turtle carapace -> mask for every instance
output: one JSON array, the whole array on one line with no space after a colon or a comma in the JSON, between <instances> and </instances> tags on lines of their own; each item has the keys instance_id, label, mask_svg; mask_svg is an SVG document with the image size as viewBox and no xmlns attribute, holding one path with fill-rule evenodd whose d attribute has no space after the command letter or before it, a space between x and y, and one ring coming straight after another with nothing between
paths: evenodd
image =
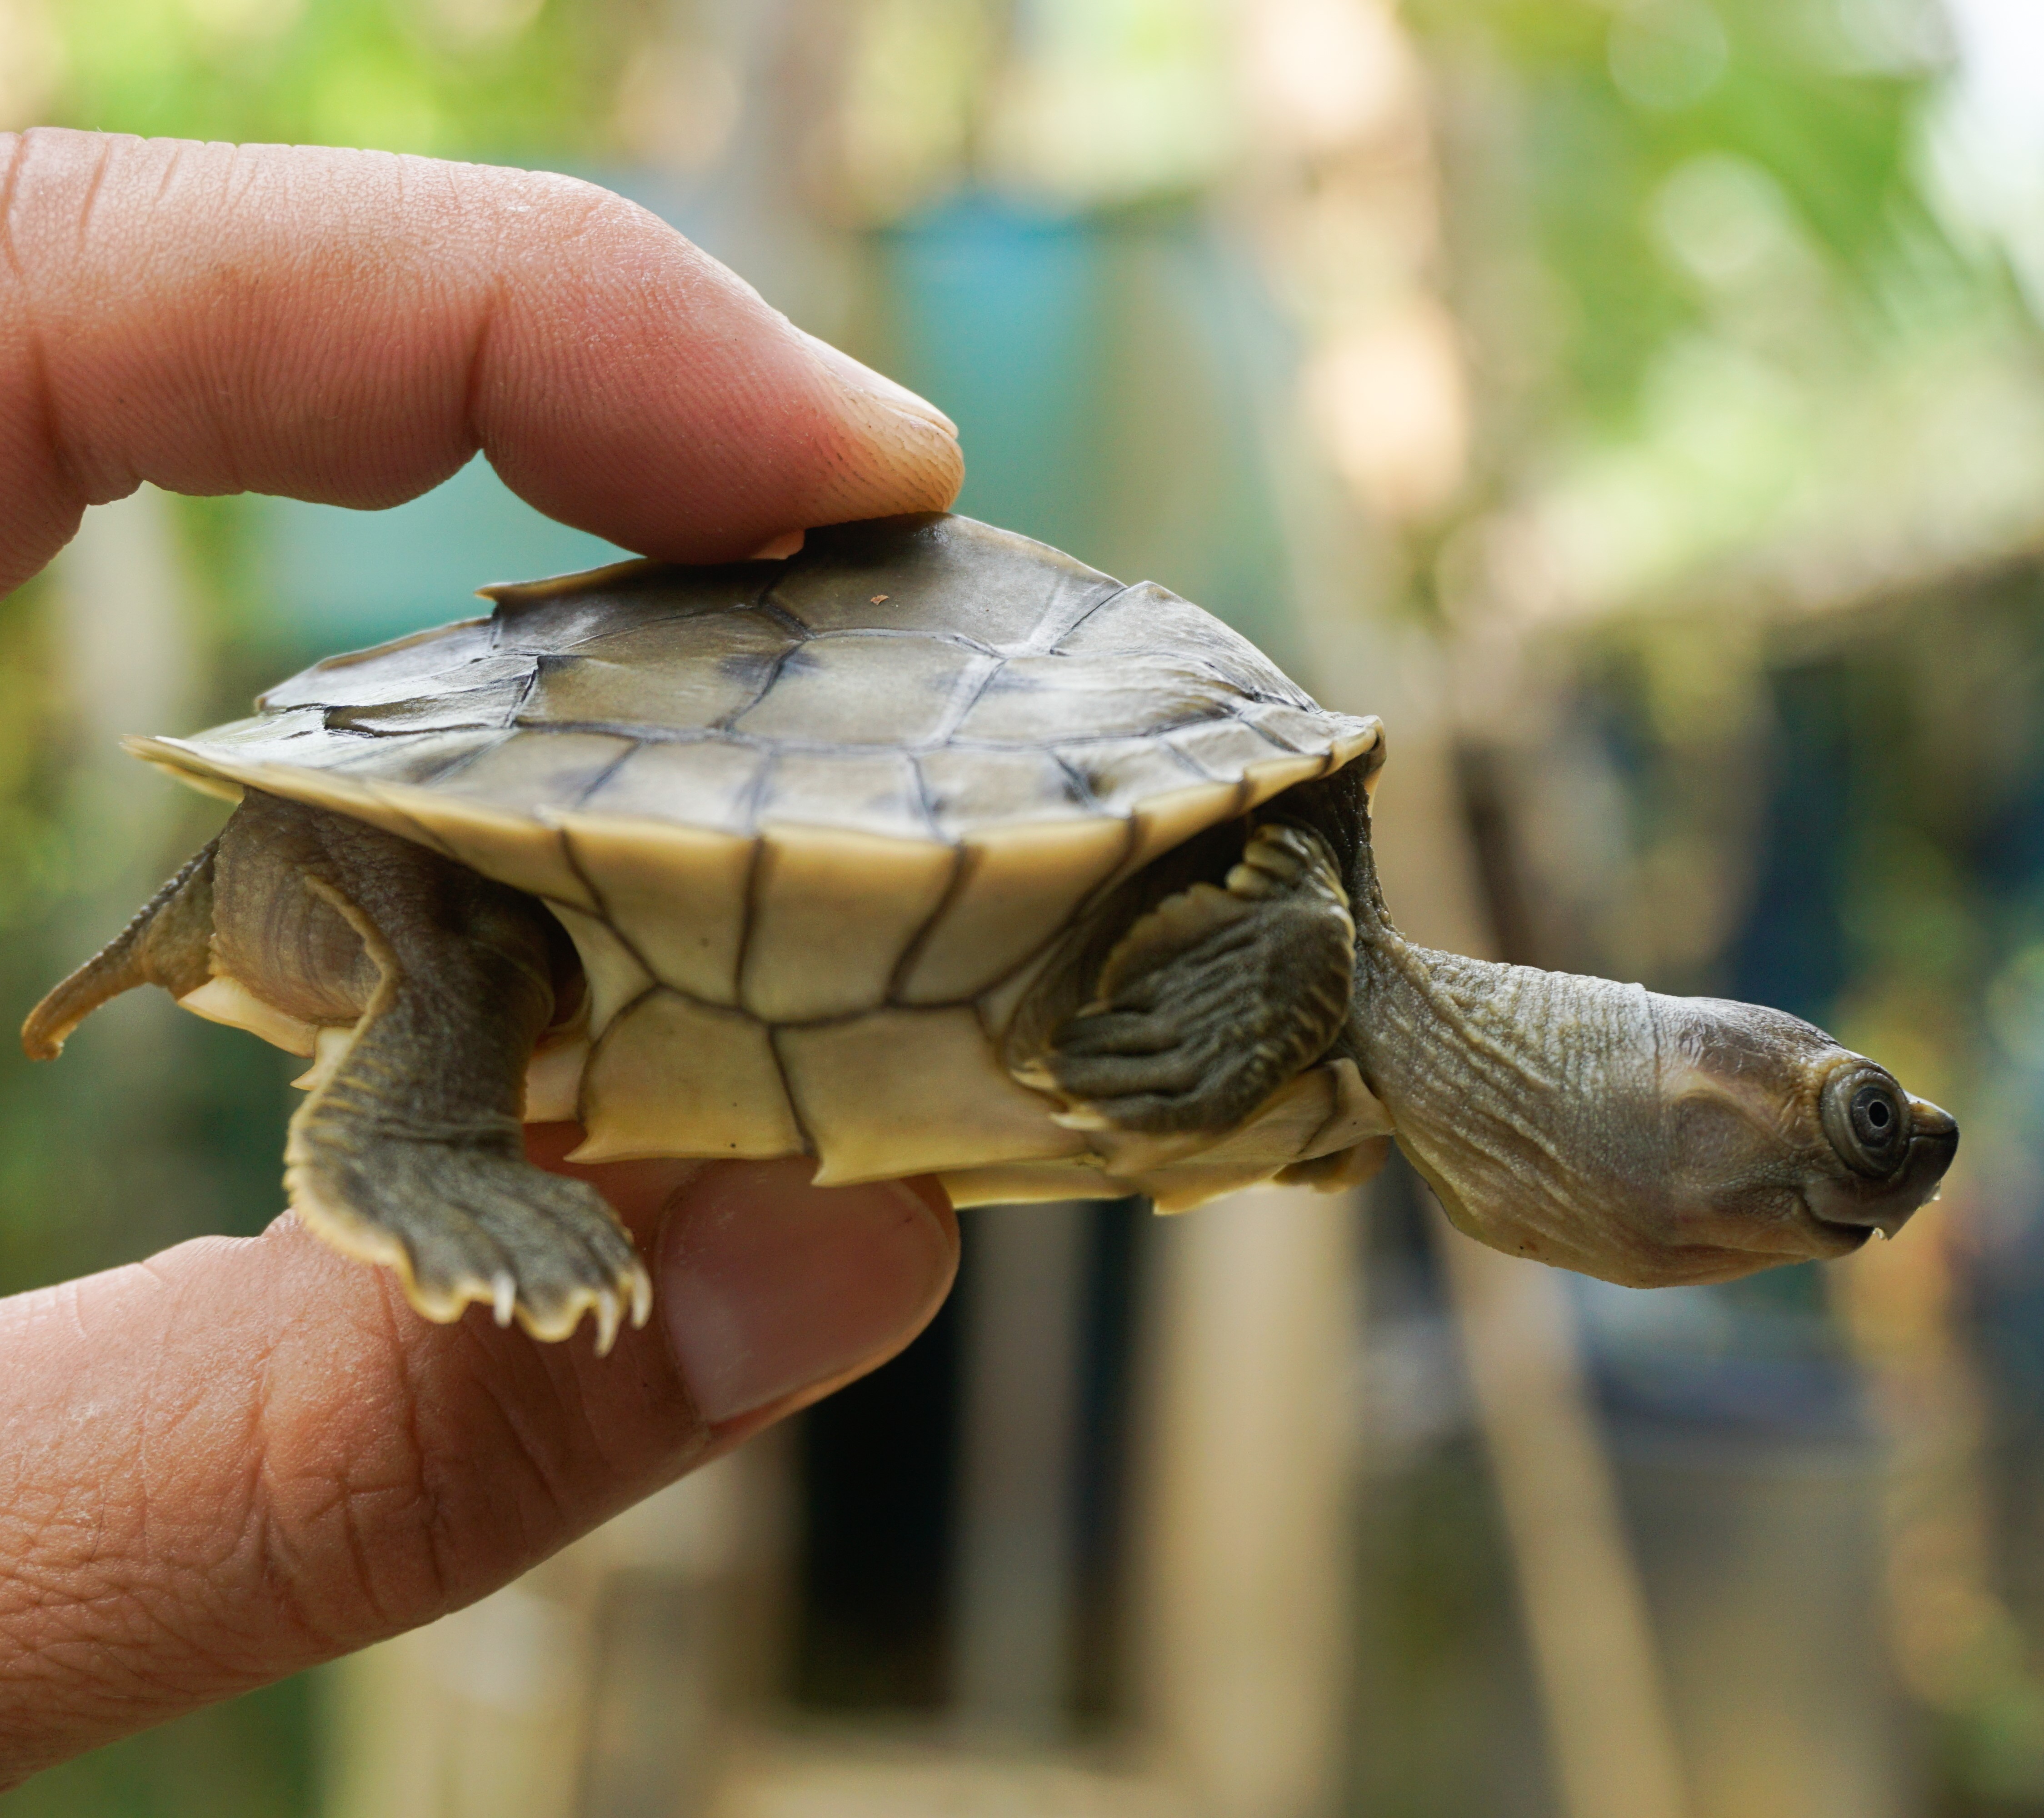
<instances>
[{"instance_id":1,"label":"turtle carapace","mask_svg":"<svg viewBox=\"0 0 2044 1818\"><path fill-rule=\"evenodd\" d=\"M789 560L687 568L644 561L489 594L494 613L318 664L263 697L257 717L187 739L136 739L136 754L240 805L222 832L27 1021L28 1051L47 1058L98 1003L144 982L313 1060L287 1143L286 1185L298 1216L344 1251L396 1266L419 1310L444 1320L477 1301L551 1339L596 1311L601 1345L651 1295L632 1243L595 1191L525 1162L520 1122L576 1119L586 1133L575 1158L814 1156L820 1183L935 1174L958 1203L1145 1193L1172 1209L1270 1176L1335 1188L1364 1178L1396 1139L1463 1230L1504 1250L1633 1285L1707 1280L1854 1249L1931 1197L1957 1145L1954 1120L1808 1024L1775 1011L1466 959L1408 944L1386 916L1370 856L1369 794L1384 754L1378 722L1324 710L1236 633L1158 586L1122 584L1038 543L958 517L923 516L817 530Z\"/></svg>"}]
</instances>

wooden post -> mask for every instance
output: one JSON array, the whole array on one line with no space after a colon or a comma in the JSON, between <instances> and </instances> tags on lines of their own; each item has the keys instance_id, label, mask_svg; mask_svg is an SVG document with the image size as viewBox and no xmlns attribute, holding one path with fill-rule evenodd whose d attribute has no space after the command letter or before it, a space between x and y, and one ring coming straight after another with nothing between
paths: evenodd
<instances>
[{"instance_id":1,"label":"wooden post","mask_svg":"<svg viewBox=\"0 0 2044 1818\"><path fill-rule=\"evenodd\" d=\"M714 1794L728 1744L731 1594L754 1540L752 1454L720 1460L636 1507L498 1593L463 1610L340 1662L331 1670L330 1760L325 1818L698 1818Z\"/></svg>"},{"instance_id":2,"label":"wooden post","mask_svg":"<svg viewBox=\"0 0 2044 1818\"><path fill-rule=\"evenodd\" d=\"M1055 1743L1066 1728L1074 1616L1080 1356L1089 1206L1070 1202L972 1208L962 1218L966 1253L960 1489L954 1597L952 1713L965 1735L993 1743Z\"/></svg>"},{"instance_id":3,"label":"wooden post","mask_svg":"<svg viewBox=\"0 0 2044 1818\"><path fill-rule=\"evenodd\" d=\"M1163 1774L1204 1818L1320 1818L1335 1811L1341 1788L1354 1640L1350 1593L1354 1549L1354 1392L1358 1281L1354 1199L1275 1186L1249 1190L1170 1220L1155 1232L1145 1474L1131 1546L1141 1580L1134 1637L1139 1698Z\"/></svg>"}]
</instances>

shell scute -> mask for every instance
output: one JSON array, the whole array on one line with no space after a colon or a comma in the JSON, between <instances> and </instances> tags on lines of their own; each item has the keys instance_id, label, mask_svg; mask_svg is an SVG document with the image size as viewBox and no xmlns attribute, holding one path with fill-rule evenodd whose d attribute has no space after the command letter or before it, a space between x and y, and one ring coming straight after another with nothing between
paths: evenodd
<instances>
[{"instance_id":1,"label":"shell scute","mask_svg":"<svg viewBox=\"0 0 2044 1818\"><path fill-rule=\"evenodd\" d=\"M1057 747L1056 755L1102 811L1124 816L1132 813L1139 803L1151 798L1184 790L1205 780L1205 773L1168 743L1155 738L1102 739Z\"/></svg>"},{"instance_id":2,"label":"shell scute","mask_svg":"<svg viewBox=\"0 0 2044 1818\"><path fill-rule=\"evenodd\" d=\"M969 1006L938 1009L892 1009L817 1028L778 1030L774 1040L790 1095L819 1156L818 1185L892 1178L966 1165L1070 1155L1085 1147L1083 1139L1047 1121L1042 1098L1016 1083L1002 1067Z\"/></svg>"},{"instance_id":3,"label":"shell scute","mask_svg":"<svg viewBox=\"0 0 2044 1818\"><path fill-rule=\"evenodd\" d=\"M202 736L205 744L217 746L255 759L272 750L300 740L312 740L327 729L327 710L317 705L305 705L230 723L213 728ZM192 741L167 740L159 742L190 748Z\"/></svg>"},{"instance_id":4,"label":"shell scute","mask_svg":"<svg viewBox=\"0 0 2044 1818\"><path fill-rule=\"evenodd\" d=\"M1123 589L1076 625L1055 647L1062 655L1096 660L1109 657L1152 658L1160 648L1172 651L1187 663L1195 663L1231 694L1267 697L1295 706L1312 707L1312 700L1254 645L1197 605L1153 582L1144 582Z\"/></svg>"},{"instance_id":5,"label":"shell scute","mask_svg":"<svg viewBox=\"0 0 2044 1818\"><path fill-rule=\"evenodd\" d=\"M1135 812L1136 833L1128 855L1116 878L1125 878L1202 830L1244 811L1247 805L1248 784L1218 781L1146 799Z\"/></svg>"},{"instance_id":6,"label":"shell scute","mask_svg":"<svg viewBox=\"0 0 2044 1818\"><path fill-rule=\"evenodd\" d=\"M979 830L965 848L959 876L936 917L919 940L901 973L894 996L904 1004L939 1004L977 997L1016 970L1062 929L1075 903L1083 901L1124 863L1136 828L1130 823L1094 816L1047 824L1039 821Z\"/></svg>"},{"instance_id":7,"label":"shell scute","mask_svg":"<svg viewBox=\"0 0 2044 1818\"><path fill-rule=\"evenodd\" d=\"M560 829L570 862L598 904L613 933L655 980L709 1003L734 1006L739 1001L738 973L747 924L747 882L755 859L756 842L748 837L691 826L655 825L597 814L574 813L563 817Z\"/></svg>"},{"instance_id":8,"label":"shell scute","mask_svg":"<svg viewBox=\"0 0 2044 1818\"><path fill-rule=\"evenodd\" d=\"M813 753L782 751L775 759L754 811L756 824L839 828L872 837L927 845L935 839L913 759L897 751L867 749Z\"/></svg>"},{"instance_id":9,"label":"shell scute","mask_svg":"<svg viewBox=\"0 0 2044 1818\"><path fill-rule=\"evenodd\" d=\"M444 792L441 789L376 781L352 786L367 794L369 805L323 799L318 785L331 786L340 779L316 774L290 793L298 798L355 814L444 852L478 872L528 893L597 913L598 906L570 862L558 832L521 813ZM259 779L257 786L271 786L266 779Z\"/></svg>"},{"instance_id":10,"label":"shell scute","mask_svg":"<svg viewBox=\"0 0 2044 1818\"><path fill-rule=\"evenodd\" d=\"M761 656L778 656L799 640L799 634L773 614L748 606L717 613L665 618L588 638L567 655L571 658L600 659L611 664L657 668L685 668L732 662L747 666Z\"/></svg>"},{"instance_id":11,"label":"shell scute","mask_svg":"<svg viewBox=\"0 0 2044 1818\"><path fill-rule=\"evenodd\" d=\"M1249 724L1282 750L1324 754L1331 748L1331 736L1327 715L1316 710L1308 711L1281 701L1248 701L1239 705L1236 716Z\"/></svg>"},{"instance_id":12,"label":"shell scute","mask_svg":"<svg viewBox=\"0 0 2044 1818\"><path fill-rule=\"evenodd\" d=\"M641 817L717 829L749 831L753 824L755 803L770 761L769 751L759 746L713 736L693 740L640 744L582 798L581 811L616 817Z\"/></svg>"},{"instance_id":13,"label":"shell scute","mask_svg":"<svg viewBox=\"0 0 2044 1818\"><path fill-rule=\"evenodd\" d=\"M1154 651L1082 659L1058 655L1016 658L1003 665L959 721L959 736L975 741L1039 746L1061 740L1102 736L1140 736L1226 713L1239 696L1228 682L1196 660Z\"/></svg>"},{"instance_id":14,"label":"shell scute","mask_svg":"<svg viewBox=\"0 0 2044 1818\"><path fill-rule=\"evenodd\" d=\"M750 917L740 974L740 1001L752 1013L770 1023L809 1022L875 1009L886 1001L900 962L944 901L957 871L959 856L949 847L836 828L782 826L766 831L751 882Z\"/></svg>"},{"instance_id":15,"label":"shell scute","mask_svg":"<svg viewBox=\"0 0 2044 1818\"><path fill-rule=\"evenodd\" d=\"M567 651L591 640L636 627L704 614L720 614L755 604L779 574L778 563L751 563L682 568L651 561L631 561L586 574L566 575L538 582L491 586L478 590L497 604L491 623L494 647L504 651L553 654Z\"/></svg>"},{"instance_id":16,"label":"shell scute","mask_svg":"<svg viewBox=\"0 0 2044 1818\"><path fill-rule=\"evenodd\" d=\"M1245 812L1301 783L1325 774L1333 762L1331 752L1271 758L1249 763L1243 771L1244 795L1241 807Z\"/></svg>"},{"instance_id":17,"label":"shell scute","mask_svg":"<svg viewBox=\"0 0 2044 1818\"><path fill-rule=\"evenodd\" d=\"M982 748L955 745L919 754L916 760L929 813L945 838L963 840L978 830L1016 822L1055 822L1093 816L1097 813L1070 771L1051 752L1035 748Z\"/></svg>"},{"instance_id":18,"label":"shell scute","mask_svg":"<svg viewBox=\"0 0 2044 1818\"><path fill-rule=\"evenodd\" d=\"M790 652L770 689L735 720L734 730L783 744L914 747L932 744L943 736L962 706L993 670L996 659L959 642L914 634L889 636L841 635L816 638Z\"/></svg>"},{"instance_id":19,"label":"shell scute","mask_svg":"<svg viewBox=\"0 0 2044 1818\"><path fill-rule=\"evenodd\" d=\"M635 748L631 738L606 733L569 731L505 737L447 773L435 783L436 790L521 813L577 803Z\"/></svg>"},{"instance_id":20,"label":"shell scute","mask_svg":"<svg viewBox=\"0 0 2044 1818\"><path fill-rule=\"evenodd\" d=\"M352 751L346 751L325 766L329 773L359 779L422 785L432 783L451 770L468 763L515 736L505 731L481 728L444 731L429 739L361 738Z\"/></svg>"},{"instance_id":21,"label":"shell scute","mask_svg":"<svg viewBox=\"0 0 2044 1818\"><path fill-rule=\"evenodd\" d=\"M382 705L359 704L330 706L324 720L328 730L405 734L507 728L522 703L532 678L529 665L525 674L477 688L455 688Z\"/></svg>"},{"instance_id":22,"label":"shell scute","mask_svg":"<svg viewBox=\"0 0 2044 1818\"><path fill-rule=\"evenodd\" d=\"M1120 583L1062 552L971 520L939 515L921 519L889 520L816 530L771 591L773 601L814 632L875 626L942 627L998 650L1045 649L1100 601L1120 590Z\"/></svg>"},{"instance_id":23,"label":"shell scute","mask_svg":"<svg viewBox=\"0 0 2044 1818\"><path fill-rule=\"evenodd\" d=\"M807 1145L789 1101L769 1030L740 1012L700 1004L671 992L655 990L621 1011L596 1044L583 1077L580 1109L588 1137L571 1159L584 1162L677 1154L763 1159L801 1152Z\"/></svg>"},{"instance_id":24,"label":"shell scute","mask_svg":"<svg viewBox=\"0 0 2044 1818\"><path fill-rule=\"evenodd\" d=\"M365 650L336 655L269 689L257 698L258 708L270 713L300 706L365 705L384 703L421 693L458 672L468 672L468 686L498 679L498 665L515 666L521 659L498 658L493 642L493 620L477 617L420 632Z\"/></svg>"},{"instance_id":25,"label":"shell scute","mask_svg":"<svg viewBox=\"0 0 2044 1818\"><path fill-rule=\"evenodd\" d=\"M1276 745L1252 726L1239 719L1229 717L1173 729L1163 736L1172 748L1208 775L1220 781L1241 778L1253 766L1276 758L1297 756L1285 748Z\"/></svg>"},{"instance_id":26,"label":"shell scute","mask_svg":"<svg viewBox=\"0 0 2044 1818\"><path fill-rule=\"evenodd\" d=\"M582 962L589 1000L586 1028L590 1039L600 1038L619 1013L654 988L657 982L644 963L605 918L556 901L549 906L572 938Z\"/></svg>"},{"instance_id":27,"label":"shell scute","mask_svg":"<svg viewBox=\"0 0 2044 1818\"><path fill-rule=\"evenodd\" d=\"M538 675L518 715L521 725L540 726L567 724L643 726L653 733L697 731L719 726L750 706L768 689L791 644L780 626L747 615L728 620L685 621L675 628L697 635L659 641L687 654L659 660L619 659L607 640L594 640L582 651L541 656Z\"/></svg>"}]
</instances>

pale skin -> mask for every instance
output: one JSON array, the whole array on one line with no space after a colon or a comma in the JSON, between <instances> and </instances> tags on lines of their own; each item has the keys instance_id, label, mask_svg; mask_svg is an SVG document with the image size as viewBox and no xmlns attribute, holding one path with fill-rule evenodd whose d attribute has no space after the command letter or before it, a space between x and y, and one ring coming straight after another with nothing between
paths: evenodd
<instances>
[{"instance_id":1,"label":"pale skin","mask_svg":"<svg viewBox=\"0 0 2044 1818\"><path fill-rule=\"evenodd\" d=\"M544 1346L474 1310L455 1324L432 1325L407 1307L393 1275L341 1259L285 1220L254 1240L202 1239L123 1269L0 1301L0 1345L10 1382L0 1487L0 1786L100 1743L417 1625L488 1593L618 1510L893 1355L935 1312L955 1268L956 1223L928 1184L815 1190L801 1166L641 1163L585 1170L632 1228L657 1287L655 1316L599 1364L587 1336ZM552 515L650 555L701 561L782 547L802 525L947 505L962 475L954 431L935 409L793 329L737 279L642 210L569 179L349 152L183 144L44 130L0 136L0 592L34 575L75 532L84 509L151 483L197 494L254 490L357 506L393 505L437 484L480 448L515 490ZM534 1158L555 1166L578 1133L558 1124L529 1132Z\"/></svg>"}]
</instances>

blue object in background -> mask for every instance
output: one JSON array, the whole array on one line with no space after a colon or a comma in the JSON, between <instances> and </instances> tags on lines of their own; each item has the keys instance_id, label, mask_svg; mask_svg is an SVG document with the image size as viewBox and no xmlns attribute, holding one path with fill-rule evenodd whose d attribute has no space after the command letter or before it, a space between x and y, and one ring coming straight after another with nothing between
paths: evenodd
<instances>
[{"instance_id":1,"label":"blue object in background","mask_svg":"<svg viewBox=\"0 0 2044 1818\"><path fill-rule=\"evenodd\" d=\"M959 424L969 455L967 479L957 508L1065 548L1082 548L1098 536L1102 514L1097 464L1107 437L1083 432L1089 417L1103 412L1101 239L1084 219L1025 211L993 200L959 200L888 236L887 306L907 384L937 401Z\"/></svg>"},{"instance_id":2,"label":"blue object in background","mask_svg":"<svg viewBox=\"0 0 2044 1818\"><path fill-rule=\"evenodd\" d=\"M1188 206L1095 216L1032 209L996 196L968 194L877 237L873 309L881 345L858 350L946 410L959 425L968 473L957 509L1046 541L1127 581L1151 578L1220 617L1304 679L1307 659L1268 428L1284 411L1293 379L1288 336L1251 263L1200 209Z\"/></svg>"},{"instance_id":3,"label":"blue object in background","mask_svg":"<svg viewBox=\"0 0 2044 1818\"><path fill-rule=\"evenodd\" d=\"M1734 997L1781 1008L1821 1025L1827 1021L1849 971L1843 906L1849 863L1847 830L1854 825L1854 771L1849 678L1838 663L1819 663L1780 671L1774 676L1771 779L1754 890L1744 926L1731 947L1729 993Z\"/></svg>"}]
</instances>

